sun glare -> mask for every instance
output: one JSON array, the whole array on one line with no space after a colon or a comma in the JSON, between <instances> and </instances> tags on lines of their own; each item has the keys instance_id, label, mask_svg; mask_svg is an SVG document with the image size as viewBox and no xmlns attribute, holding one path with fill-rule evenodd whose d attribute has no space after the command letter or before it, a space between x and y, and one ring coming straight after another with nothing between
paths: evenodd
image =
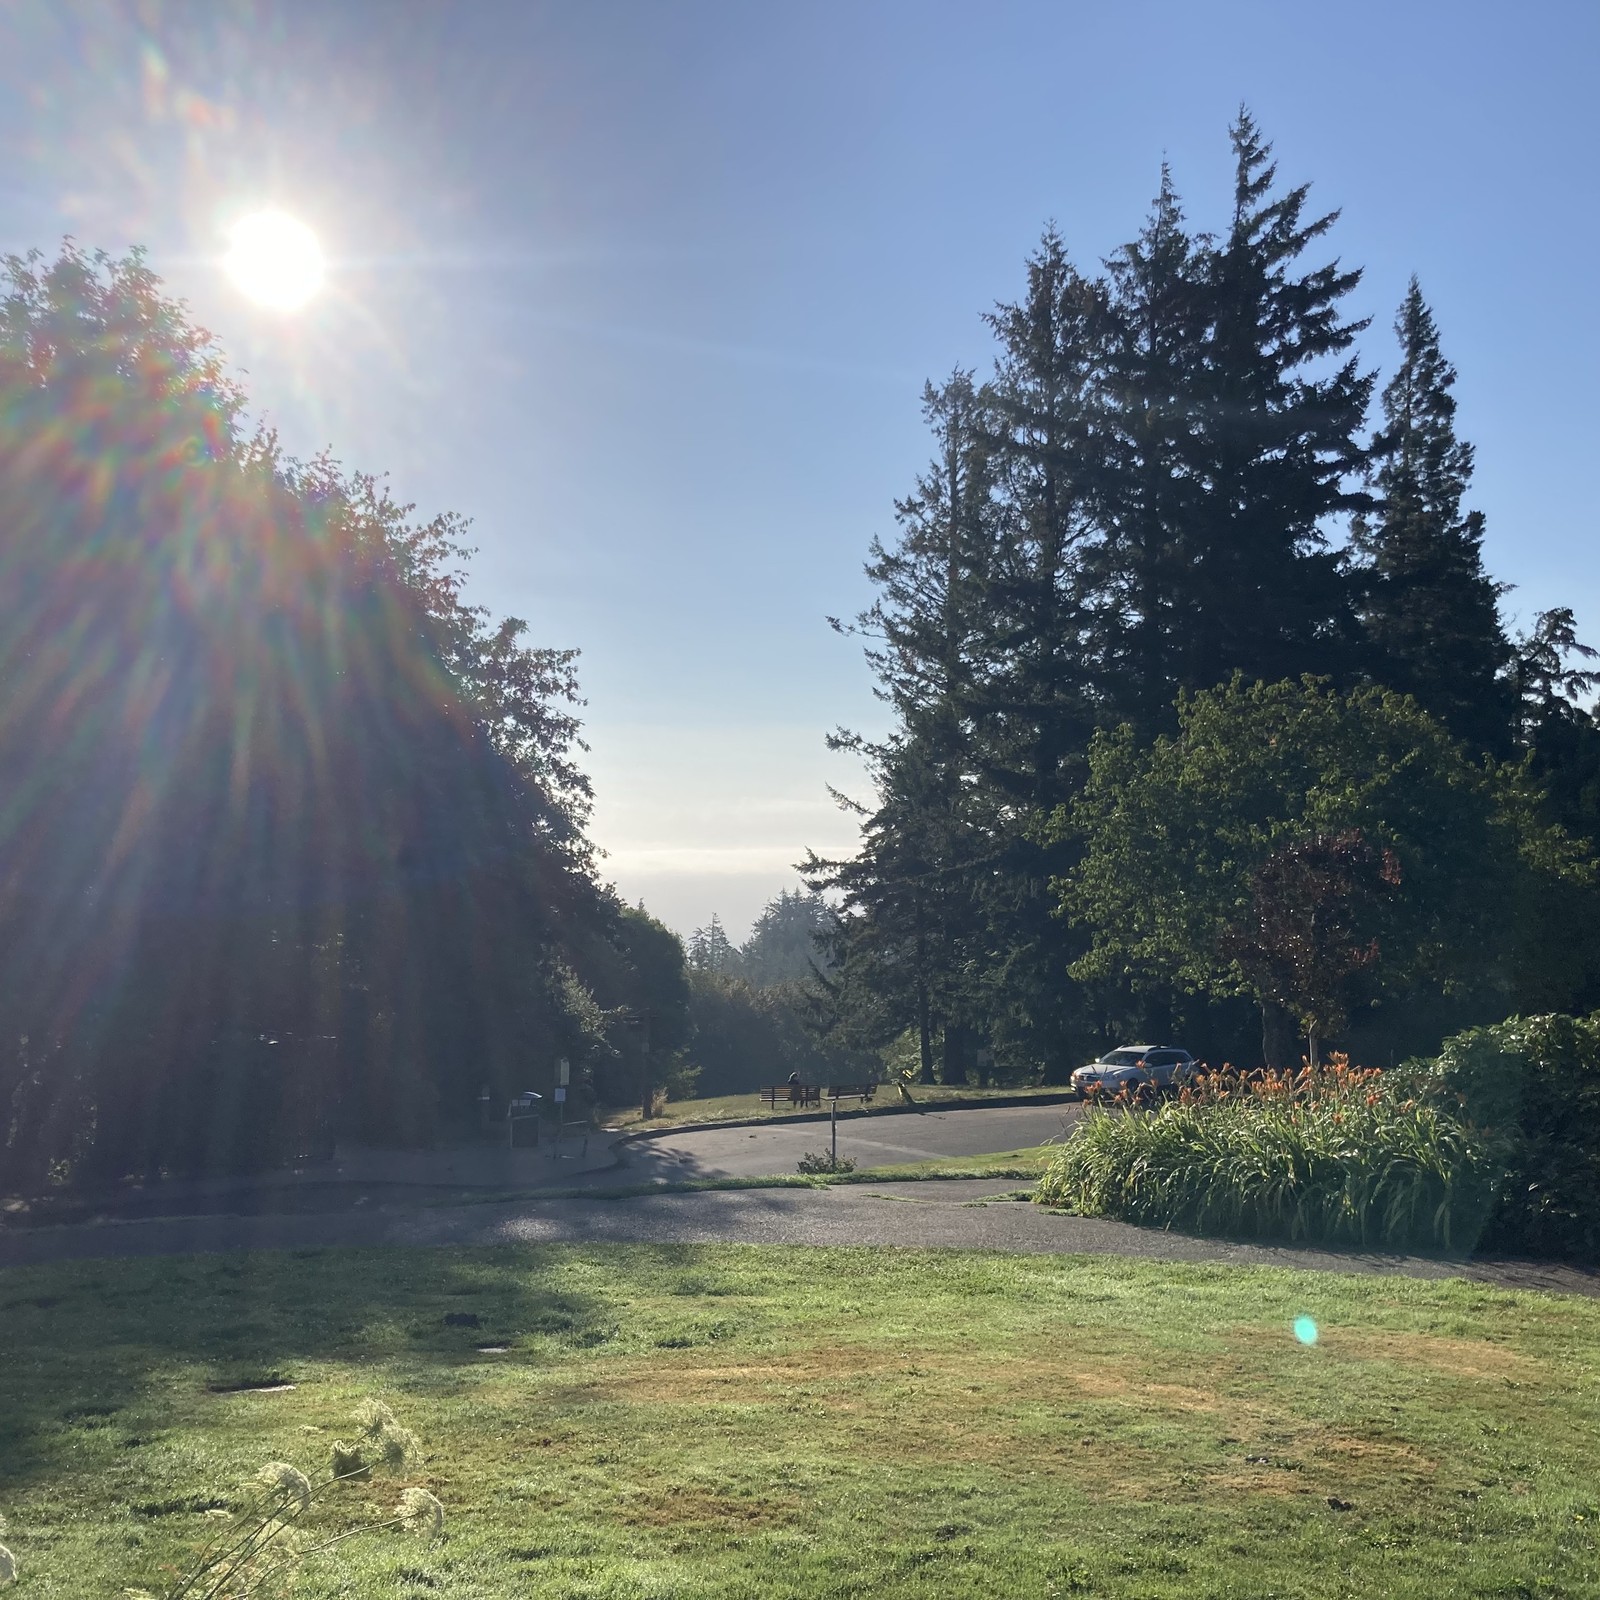
<instances>
[{"instance_id":1,"label":"sun glare","mask_svg":"<svg viewBox=\"0 0 1600 1600\"><path fill-rule=\"evenodd\" d=\"M281 311L293 311L304 305L322 285L325 261L316 235L301 222L281 212L261 212L242 219L231 231L230 247L223 264L236 286L256 303Z\"/></svg>"}]
</instances>

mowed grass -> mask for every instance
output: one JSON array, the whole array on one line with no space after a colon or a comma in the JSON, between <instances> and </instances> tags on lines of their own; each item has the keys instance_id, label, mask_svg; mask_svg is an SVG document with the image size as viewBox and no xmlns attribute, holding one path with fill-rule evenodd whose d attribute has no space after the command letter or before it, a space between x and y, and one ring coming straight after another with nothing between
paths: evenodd
<instances>
[{"instance_id":1,"label":"mowed grass","mask_svg":"<svg viewBox=\"0 0 1600 1600\"><path fill-rule=\"evenodd\" d=\"M913 1163L885 1165L862 1169L829 1181L875 1182L955 1177L1036 1179L1041 1178L1061 1149L1060 1143L1052 1143L1001 1152L959 1157L954 1156Z\"/></svg>"},{"instance_id":2,"label":"mowed grass","mask_svg":"<svg viewBox=\"0 0 1600 1600\"><path fill-rule=\"evenodd\" d=\"M151 1587L215 1526L203 1514L269 1459L317 1463L361 1397L383 1398L423 1437L427 1458L418 1476L448 1507L445 1538L431 1546L396 1531L348 1546L300 1580L301 1597L736 1597L1581 1596L1600 1593L1600 1485L1595 1484L1600 1307L1590 1301L1465 1284L1084 1258L807 1247L567 1247L339 1252L86 1263L0 1272L0 1503L22 1571L17 1598L119 1596L124 1586ZM226 1394L215 1387L272 1377L295 1388ZM1296 1343L1290 1324L1308 1314L1322 1329L1314 1348ZM355 1497L386 1505L394 1492L377 1483Z\"/></svg>"}]
</instances>

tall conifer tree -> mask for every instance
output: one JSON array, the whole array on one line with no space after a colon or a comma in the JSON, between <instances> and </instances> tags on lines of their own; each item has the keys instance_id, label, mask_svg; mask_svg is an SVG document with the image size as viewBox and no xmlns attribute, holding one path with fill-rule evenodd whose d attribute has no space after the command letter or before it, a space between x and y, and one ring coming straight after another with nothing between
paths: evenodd
<instances>
[{"instance_id":1,"label":"tall conifer tree","mask_svg":"<svg viewBox=\"0 0 1600 1600\"><path fill-rule=\"evenodd\" d=\"M862 853L852 862L830 862L811 856L803 867L809 882L840 892L846 917L831 936L841 971L834 996L850 1042L878 1044L914 1027L924 1078L933 1074L937 1033L971 1028L974 1003L962 984L977 920L972 889L975 856L990 853L990 830L976 824L973 730L990 653L979 636L993 614L990 434L985 399L967 372L957 371L945 385L925 389L924 414L935 439L935 458L896 512L900 535L891 547L875 540L867 570L880 596L846 631L865 634L880 696L894 708L898 730L879 744L843 733L830 742L865 757L879 790L877 805L865 812Z\"/></svg>"},{"instance_id":2,"label":"tall conifer tree","mask_svg":"<svg viewBox=\"0 0 1600 1600\"><path fill-rule=\"evenodd\" d=\"M1084 279L1072 263L1060 236L1052 227L1027 265L1027 291L1021 303L999 306L987 319L1001 347L990 391L995 421L996 492L1004 506L992 588L992 665L986 733L993 780L1015 797L1037 806L1054 804L1080 780L1072 773L1098 716L1100 674L1092 652L1093 624L1089 553L1095 538L1094 501L1099 469L1097 426L1105 318L1103 285Z\"/></svg>"},{"instance_id":3,"label":"tall conifer tree","mask_svg":"<svg viewBox=\"0 0 1600 1600\"><path fill-rule=\"evenodd\" d=\"M1194 573L1196 600L1211 632L1212 681L1223 681L1234 671L1265 681L1346 668L1354 629L1351 597L1325 533L1328 518L1364 508L1367 499L1348 485L1364 459L1360 441L1373 381L1347 352L1366 322L1345 320L1340 307L1362 275L1335 262L1302 271L1301 257L1333 228L1338 212L1306 220L1309 184L1276 193L1276 168L1249 112L1242 110L1230 132L1237 166L1231 226L1210 259L1212 325L1207 376L1211 470L1203 539Z\"/></svg>"},{"instance_id":4,"label":"tall conifer tree","mask_svg":"<svg viewBox=\"0 0 1600 1600\"><path fill-rule=\"evenodd\" d=\"M1473 447L1455 435L1455 369L1443 356L1434 318L1413 276L1394 327L1402 350L1398 371L1382 393L1383 425L1373 443L1371 480L1380 500L1375 514L1356 520L1352 541L1367 563L1364 624L1376 657L1374 668L1386 684L1411 694L1456 734L1479 748L1507 752L1513 735L1513 690L1503 677L1512 653L1498 614L1499 587L1484 571L1482 561L1483 516L1462 507L1473 469Z\"/></svg>"},{"instance_id":5,"label":"tall conifer tree","mask_svg":"<svg viewBox=\"0 0 1600 1600\"><path fill-rule=\"evenodd\" d=\"M1213 664L1189 576L1206 493L1202 385L1208 307L1202 251L1187 233L1169 169L1163 164L1160 187L1144 230L1109 260L1110 298L1101 435L1104 465L1097 479L1097 517L1103 538L1094 561L1108 720L1127 718L1147 736L1171 720L1175 688L1210 683Z\"/></svg>"}]
</instances>

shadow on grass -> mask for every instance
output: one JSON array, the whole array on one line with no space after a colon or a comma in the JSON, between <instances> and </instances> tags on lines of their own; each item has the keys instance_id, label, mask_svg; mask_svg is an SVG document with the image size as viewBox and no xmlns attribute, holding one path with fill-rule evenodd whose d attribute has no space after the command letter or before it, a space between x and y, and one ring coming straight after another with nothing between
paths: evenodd
<instances>
[{"instance_id":1,"label":"shadow on grass","mask_svg":"<svg viewBox=\"0 0 1600 1600\"><path fill-rule=\"evenodd\" d=\"M459 1251L321 1250L139 1260L73 1262L0 1271L0 1320L7 1352L0 1364L0 1493L12 1494L32 1481L69 1479L82 1452L137 1451L204 1405L271 1404L255 1397L298 1389L310 1400L335 1368L339 1382L348 1384L348 1369L380 1364L424 1392L446 1386L463 1365L483 1362L485 1346L592 1348L616 1336L619 1306L572 1275L569 1255L538 1248L498 1247Z\"/></svg>"}]
</instances>

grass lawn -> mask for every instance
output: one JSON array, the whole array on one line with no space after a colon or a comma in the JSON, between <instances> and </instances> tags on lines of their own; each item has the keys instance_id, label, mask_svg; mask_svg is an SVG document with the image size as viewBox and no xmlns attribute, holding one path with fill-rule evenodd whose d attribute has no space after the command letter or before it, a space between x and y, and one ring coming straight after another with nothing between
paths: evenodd
<instances>
[{"instance_id":1,"label":"grass lawn","mask_svg":"<svg viewBox=\"0 0 1600 1600\"><path fill-rule=\"evenodd\" d=\"M203 1514L269 1458L314 1465L362 1397L384 1398L425 1441L421 1481L447 1504L446 1536L433 1546L396 1531L347 1546L300 1580L300 1597L827 1597L1482 1596L1569 1597L1600 1594L1600 1489L1594 1479L1600 1303L1471 1285L1083 1258L766 1247L565 1247L282 1254L90 1263L0 1271L0 1503L22 1571L17 1600L83 1600L149 1587L216 1525ZM1320 1343L1302 1347L1289 1330L1301 1314L1321 1324ZM227 1393L215 1387L272 1377L295 1388ZM387 1505L392 1488L355 1491Z\"/></svg>"},{"instance_id":2,"label":"grass lawn","mask_svg":"<svg viewBox=\"0 0 1600 1600\"><path fill-rule=\"evenodd\" d=\"M608 1109L599 1118L608 1127L635 1129L664 1129L687 1123L756 1120L774 1115L797 1115L801 1109L781 1104L776 1113L755 1093L669 1102L662 1116L644 1121L637 1106ZM913 1085L910 1091L918 1105L941 1106L952 1102L979 1105L990 1099L1020 1097L1060 1097L1066 1093L1066 1086L1058 1084L1035 1087L985 1089L953 1085ZM901 1103L893 1084L881 1084L869 1111L895 1107ZM827 1105L809 1111L826 1122L829 1115ZM840 1102L853 1115L857 1102Z\"/></svg>"},{"instance_id":3,"label":"grass lawn","mask_svg":"<svg viewBox=\"0 0 1600 1600\"><path fill-rule=\"evenodd\" d=\"M1059 1142L1008 1151L960 1157L952 1156L914 1163L876 1166L826 1180L836 1182L875 1182L953 1177L1035 1179L1041 1177L1051 1161L1061 1151Z\"/></svg>"}]
</instances>

